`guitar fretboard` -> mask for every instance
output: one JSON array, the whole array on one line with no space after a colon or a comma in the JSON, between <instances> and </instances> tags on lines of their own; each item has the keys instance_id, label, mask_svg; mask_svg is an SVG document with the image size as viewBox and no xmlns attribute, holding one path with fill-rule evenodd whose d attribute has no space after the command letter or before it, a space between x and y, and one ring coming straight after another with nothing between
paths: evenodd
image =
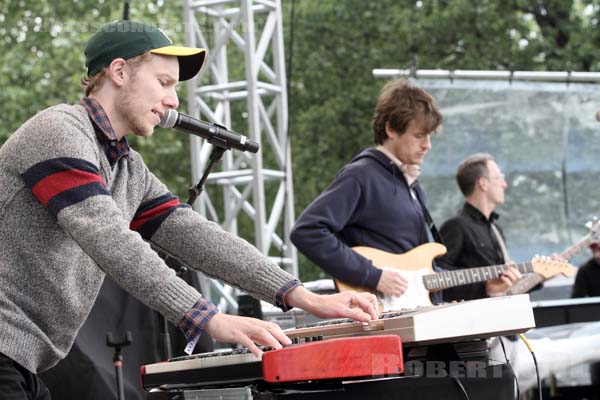
<instances>
[{"instance_id":1,"label":"guitar fretboard","mask_svg":"<svg viewBox=\"0 0 600 400\"><path fill-rule=\"evenodd\" d=\"M502 272L510 267L514 267L522 274L529 273L534 271L533 266L531 262L522 262L524 263L506 264L489 266L465 269L453 271L447 271L423 276L423 282L425 287L429 290L439 290L474 283L486 281L492 279L498 278Z\"/></svg>"},{"instance_id":2,"label":"guitar fretboard","mask_svg":"<svg viewBox=\"0 0 600 400\"><path fill-rule=\"evenodd\" d=\"M595 241L590 234L578 243L568 248L561 253L560 252L560 256L565 259L568 260L575 256L575 255L583 250Z\"/></svg>"}]
</instances>

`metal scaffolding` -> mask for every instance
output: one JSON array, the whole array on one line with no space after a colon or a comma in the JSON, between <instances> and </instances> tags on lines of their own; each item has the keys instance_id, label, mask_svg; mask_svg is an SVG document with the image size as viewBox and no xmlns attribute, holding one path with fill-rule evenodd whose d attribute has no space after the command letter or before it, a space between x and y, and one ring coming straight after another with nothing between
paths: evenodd
<instances>
[{"instance_id":1,"label":"metal scaffolding","mask_svg":"<svg viewBox=\"0 0 600 400\"><path fill-rule=\"evenodd\" d=\"M514 81L532 81L553 82L576 83L596 83L600 82L600 73L592 72L564 71L519 71L473 70L439 70L421 69L417 70L407 69L373 69L372 71L374 78L388 78L386 79L405 77L411 77L415 79L440 79L457 80L461 79L468 80L491 80Z\"/></svg>"},{"instance_id":2,"label":"metal scaffolding","mask_svg":"<svg viewBox=\"0 0 600 400\"><path fill-rule=\"evenodd\" d=\"M200 1L184 0L184 12L187 45L207 49L207 60L199 75L188 83L188 111L191 115L223 125L246 134L261 145L259 152L252 154L228 151L222 159L222 171L210 173L206 187L217 185L218 191L210 190L211 196L205 190L194 206L196 210L234 234L238 234L238 226L248 226L247 220L254 225L253 242L258 249L293 275L298 276L296 250L289 240L289 231L294 221L292 171L287 131L288 117L281 0L206 0ZM204 295L229 312L236 312L237 306L232 290L216 281L204 278L201 284ZM211 145L198 138L191 137L192 177L195 183L199 180L209 160ZM244 120L248 125L237 127L231 125ZM212 293L216 289L221 300L215 299ZM217 191L222 195L222 200L215 199Z\"/></svg>"}]
</instances>

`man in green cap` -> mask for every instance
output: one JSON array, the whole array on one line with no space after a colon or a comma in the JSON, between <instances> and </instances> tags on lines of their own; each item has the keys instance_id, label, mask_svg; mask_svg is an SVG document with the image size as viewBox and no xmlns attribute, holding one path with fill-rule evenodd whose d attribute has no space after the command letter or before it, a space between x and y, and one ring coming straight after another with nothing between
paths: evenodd
<instances>
[{"instance_id":1,"label":"man in green cap","mask_svg":"<svg viewBox=\"0 0 600 400\"><path fill-rule=\"evenodd\" d=\"M105 275L109 275L126 290L178 326L192 345L204 331L218 341L241 343L258 356L261 352L256 344L278 348L291 342L275 323L224 314L178 277L151 248L148 242L180 259L187 265L242 289L257 298L276 304L284 310L295 306L322 317L348 317L363 321L377 318L374 295L347 293L328 296L318 296L306 290L297 280L261 254L250 244L210 222L179 201L147 168L139 154L129 147L125 135L150 136L166 110L178 108L177 83L191 78L201 69L206 50L175 46L160 29L139 22L119 21L104 26L91 38L85 50L87 74L82 81L86 96L76 105L59 104L42 111L23 124L0 149L0 239L3 244L0 254L0 393L7 399L50 399L49 393L36 374L50 368L66 355L94 302Z\"/></svg>"}]
</instances>

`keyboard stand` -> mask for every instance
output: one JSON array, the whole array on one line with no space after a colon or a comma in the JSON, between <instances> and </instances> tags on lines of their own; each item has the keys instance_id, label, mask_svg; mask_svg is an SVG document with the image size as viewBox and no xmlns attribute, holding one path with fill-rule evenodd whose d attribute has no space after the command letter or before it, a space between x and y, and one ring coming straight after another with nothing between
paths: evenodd
<instances>
[{"instance_id":1,"label":"keyboard stand","mask_svg":"<svg viewBox=\"0 0 600 400\"><path fill-rule=\"evenodd\" d=\"M274 385L256 384L238 387L161 392L149 392L146 400L205 400L221 398L231 400L347 400L376 398L380 400L413 400L417 398L423 400L435 399L454 400L464 400L465 396L460 386L463 386L469 398L476 399L492 398L499 400L513 400L516 392L514 374L506 364L489 364L477 371L477 375L472 377L466 376L465 371L457 377L449 377L443 372L435 373L430 371L429 376L411 376L342 382L309 383L282 385Z\"/></svg>"}]
</instances>

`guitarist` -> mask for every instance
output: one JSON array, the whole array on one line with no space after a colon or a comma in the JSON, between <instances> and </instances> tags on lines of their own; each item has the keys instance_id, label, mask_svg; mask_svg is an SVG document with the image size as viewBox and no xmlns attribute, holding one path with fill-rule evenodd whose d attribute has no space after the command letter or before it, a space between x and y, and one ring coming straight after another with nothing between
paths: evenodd
<instances>
[{"instance_id":1,"label":"guitarist","mask_svg":"<svg viewBox=\"0 0 600 400\"><path fill-rule=\"evenodd\" d=\"M579 267L572 290L571 298L591 297L600 296L600 248L597 242L593 242L589 247L592 253L592 256L586 263Z\"/></svg>"},{"instance_id":2,"label":"guitarist","mask_svg":"<svg viewBox=\"0 0 600 400\"><path fill-rule=\"evenodd\" d=\"M400 271L388 269L381 269L374 266L371 261L351 249L355 246L368 246L392 253L404 253L418 246L431 241L437 232L425 207L425 195L417 179L423 158L431 148L431 136L441 126L442 116L434 98L423 89L413 86L405 80L397 80L387 83L380 93L374 112L372 127L376 147L364 150L340 171L333 182L301 213L291 233L292 243L309 259L334 277L353 285L367 287L387 295L401 295L407 288L407 281ZM516 270L510 269L488 286L490 295L503 292L518 278ZM434 293L433 302L440 302L439 293Z\"/></svg>"},{"instance_id":3,"label":"guitarist","mask_svg":"<svg viewBox=\"0 0 600 400\"><path fill-rule=\"evenodd\" d=\"M497 207L504 203L507 182L499 167L492 156L486 153L477 153L466 158L457 167L456 180L465 200L462 210L454 217L446 221L441 227L440 232L447 249L447 253L440 261L440 265L449 269L456 268L470 268L488 265L497 265L510 262L507 249L501 227L497 223L498 215L495 211ZM445 301L477 299L487 297L491 285L501 285L491 292L502 295L502 287L500 282L488 282L471 284L444 290L443 296Z\"/></svg>"}]
</instances>

